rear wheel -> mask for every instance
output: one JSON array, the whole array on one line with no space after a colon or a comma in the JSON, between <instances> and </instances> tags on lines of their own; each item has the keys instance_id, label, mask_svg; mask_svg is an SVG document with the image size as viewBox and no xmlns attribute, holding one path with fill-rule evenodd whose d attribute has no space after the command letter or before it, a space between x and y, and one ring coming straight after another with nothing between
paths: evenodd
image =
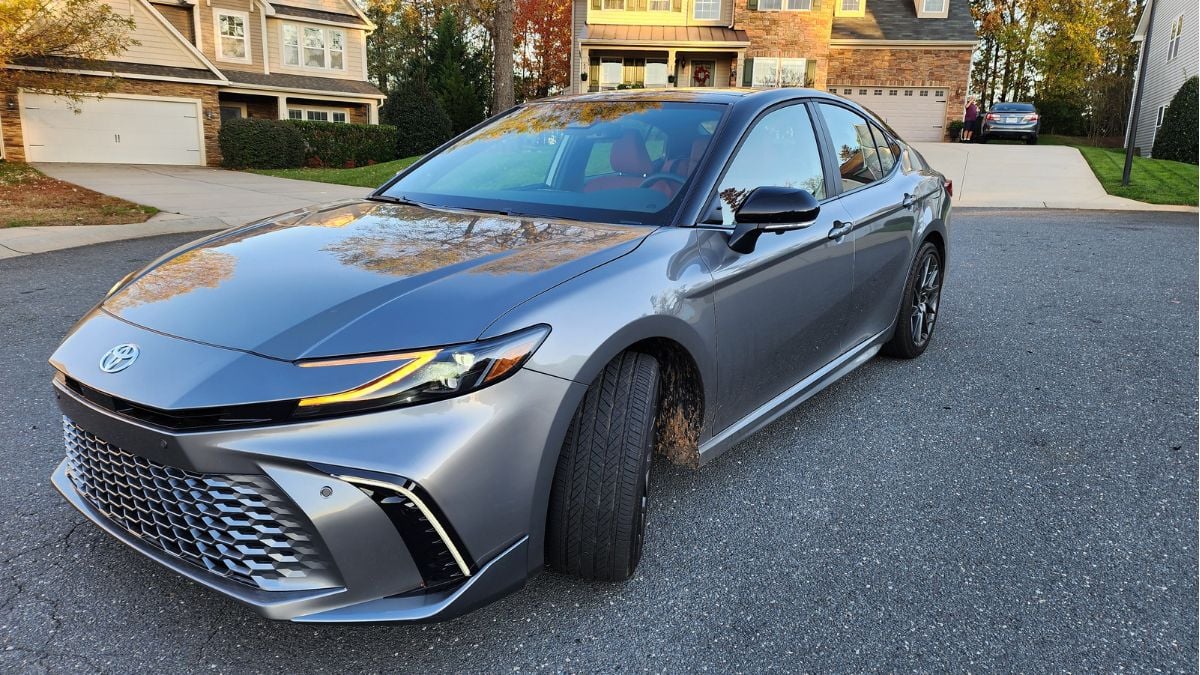
<instances>
[{"instance_id":1,"label":"rear wheel","mask_svg":"<svg viewBox=\"0 0 1200 675\"><path fill-rule=\"evenodd\" d=\"M930 242L925 242L919 250L906 282L903 301L897 320L897 325L892 339L881 350L890 356L909 359L918 357L925 351L932 336L939 310L942 273L942 260L937 247Z\"/></svg>"},{"instance_id":2,"label":"rear wheel","mask_svg":"<svg viewBox=\"0 0 1200 675\"><path fill-rule=\"evenodd\" d=\"M646 523L648 486L658 398L659 364L651 355L628 351L611 361L589 388L570 425L556 469L551 492L546 545L547 563L554 569L589 580L620 581L630 578L640 560Z\"/></svg>"},{"instance_id":3,"label":"rear wheel","mask_svg":"<svg viewBox=\"0 0 1200 675\"><path fill-rule=\"evenodd\" d=\"M1026 143L1029 145L1036 145L1038 142L1038 138L1035 134L1026 138Z\"/></svg>"}]
</instances>

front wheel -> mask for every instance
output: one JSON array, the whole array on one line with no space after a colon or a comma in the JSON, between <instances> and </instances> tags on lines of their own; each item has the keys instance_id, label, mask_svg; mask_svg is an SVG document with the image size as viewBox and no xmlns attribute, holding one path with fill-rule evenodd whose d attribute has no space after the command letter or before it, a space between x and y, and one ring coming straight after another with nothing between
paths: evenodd
<instances>
[{"instance_id":1,"label":"front wheel","mask_svg":"<svg viewBox=\"0 0 1200 675\"><path fill-rule=\"evenodd\" d=\"M612 361L589 387L569 427L552 483L546 542L546 559L551 568L589 580L622 581L632 577L641 556L646 523L649 474L658 404L659 364L651 355L626 351Z\"/></svg>"},{"instance_id":2,"label":"front wheel","mask_svg":"<svg viewBox=\"0 0 1200 675\"><path fill-rule=\"evenodd\" d=\"M885 354L900 358L911 359L921 355L927 347L932 336L939 311L943 261L936 245L926 241L919 250L906 281L902 304L893 338L881 348Z\"/></svg>"}]
</instances>

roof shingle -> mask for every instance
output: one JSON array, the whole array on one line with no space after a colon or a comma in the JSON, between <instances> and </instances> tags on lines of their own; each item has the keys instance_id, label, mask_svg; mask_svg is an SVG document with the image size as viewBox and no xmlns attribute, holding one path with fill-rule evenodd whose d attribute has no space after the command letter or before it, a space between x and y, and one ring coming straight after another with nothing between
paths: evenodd
<instances>
[{"instance_id":1,"label":"roof shingle","mask_svg":"<svg viewBox=\"0 0 1200 675\"><path fill-rule=\"evenodd\" d=\"M917 18L915 6L911 0L868 0L866 4L865 17L836 17L833 22L831 40L939 41L952 41L973 42L977 40L975 27L965 0L950 1L948 18Z\"/></svg>"},{"instance_id":2,"label":"roof shingle","mask_svg":"<svg viewBox=\"0 0 1200 675\"><path fill-rule=\"evenodd\" d=\"M351 80L312 76L277 73L266 74L262 73L228 70L222 71L230 82L238 84L324 92L333 92L375 97L384 95L379 89L369 82L358 80Z\"/></svg>"}]
</instances>

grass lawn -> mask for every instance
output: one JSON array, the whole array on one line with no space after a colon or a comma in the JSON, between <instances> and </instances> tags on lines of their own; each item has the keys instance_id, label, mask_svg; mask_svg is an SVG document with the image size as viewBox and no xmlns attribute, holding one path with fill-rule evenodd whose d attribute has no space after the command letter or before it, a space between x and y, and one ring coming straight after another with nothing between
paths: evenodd
<instances>
[{"instance_id":1,"label":"grass lawn","mask_svg":"<svg viewBox=\"0 0 1200 675\"><path fill-rule=\"evenodd\" d=\"M271 169L251 170L255 173L285 178L372 188L378 187L391 178L394 174L418 160L421 156L414 156L398 160L350 169L323 168Z\"/></svg>"},{"instance_id":2,"label":"grass lawn","mask_svg":"<svg viewBox=\"0 0 1200 675\"><path fill-rule=\"evenodd\" d=\"M1044 135L1039 138L1040 143L1072 146L1079 150L1106 191L1112 195L1154 204L1197 205L1200 176L1197 166L1173 161L1146 158L1134 156L1129 186L1120 186L1125 157L1123 148L1098 147L1088 144L1086 138Z\"/></svg>"},{"instance_id":3,"label":"grass lawn","mask_svg":"<svg viewBox=\"0 0 1200 675\"><path fill-rule=\"evenodd\" d=\"M48 177L27 164L0 161L0 228L28 226L121 224L143 222L159 211L153 207L143 206Z\"/></svg>"}]
</instances>

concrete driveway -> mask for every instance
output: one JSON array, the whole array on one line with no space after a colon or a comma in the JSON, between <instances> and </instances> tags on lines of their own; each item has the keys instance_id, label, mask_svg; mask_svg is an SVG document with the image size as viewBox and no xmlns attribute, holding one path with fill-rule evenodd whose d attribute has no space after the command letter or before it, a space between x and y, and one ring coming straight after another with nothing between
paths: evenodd
<instances>
[{"instance_id":1,"label":"concrete driveway","mask_svg":"<svg viewBox=\"0 0 1200 675\"><path fill-rule=\"evenodd\" d=\"M915 143L918 149L931 165L954 181L954 203L959 206L982 207L1141 210L1182 210L1178 207L1162 207L1108 195L1078 150L1067 146L1037 146L998 144Z\"/></svg>"},{"instance_id":2,"label":"concrete driveway","mask_svg":"<svg viewBox=\"0 0 1200 675\"><path fill-rule=\"evenodd\" d=\"M242 172L202 167L155 165L85 164L46 163L35 166L47 175L100 192L158 208L162 211L202 219L213 219L213 227L236 226L275 214L319 203L364 196L370 191L363 188L278 178Z\"/></svg>"}]
</instances>

